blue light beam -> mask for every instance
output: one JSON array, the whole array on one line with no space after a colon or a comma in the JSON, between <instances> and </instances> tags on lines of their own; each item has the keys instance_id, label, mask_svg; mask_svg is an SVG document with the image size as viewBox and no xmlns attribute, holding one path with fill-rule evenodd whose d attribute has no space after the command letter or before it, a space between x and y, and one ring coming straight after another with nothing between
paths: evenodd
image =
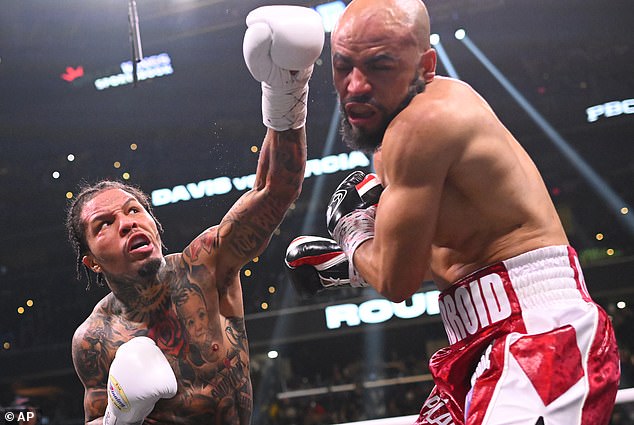
<instances>
[{"instance_id":1,"label":"blue light beam","mask_svg":"<svg viewBox=\"0 0 634 425\"><path fill-rule=\"evenodd\" d=\"M515 88L505 76L497 69L477 46L476 46L466 34L461 41L500 83L550 139L563 155L568 159L571 164L604 201L623 223L632 236L634 233L634 216L629 213L624 215L620 211L625 207L630 213L632 209L592 168L539 113Z\"/></svg>"}]
</instances>

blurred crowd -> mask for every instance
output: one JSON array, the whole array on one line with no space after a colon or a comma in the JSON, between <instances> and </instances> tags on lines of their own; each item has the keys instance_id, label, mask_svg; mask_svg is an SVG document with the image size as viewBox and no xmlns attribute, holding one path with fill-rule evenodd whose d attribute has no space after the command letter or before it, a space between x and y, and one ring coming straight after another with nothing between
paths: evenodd
<instances>
[{"instance_id":1,"label":"blurred crowd","mask_svg":"<svg viewBox=\"0 0 634 425\"><path fill-rule=\"evenodd\" d=\"M349 336L342 337L340 342L328 339L295 344L295 348L275 359L253 354L251 362L254 402L253 425L305 425L334 424L389 417L417 414L433 385L427 368L428 356L434 351L426 352L425 341L405 338L397 332L411 332L407 327L400 330L385 330L384 340L379 341L374 352ZM68 362L64 371L53 371L47 382L39 383L42 394L32 394L29 401L22 393L14 392L11 383L0 392L0 407L9 407L13 405L30 406L42 413L38 424L82 425L81 385ZM81 319L59 310L64 303L40 303L37 309L25 317L13 338L12 355L20 358L35 350L39 352L45 347L69 352L72 332ZM634 388L634 314L631 305L619 310L613 303L603 302L612 318L620 348L622 374L620 388ZM614 410L611 425L634 425L634 403L618 404ZM56 320L59 333L45 332L37 325L39 320ZM6 359L0 359L0 368L9 367ZM43 364L50 359L41 358Z\"/></svg>"},{"instance_id":2,"label":"blurred crowd","mask_svg":"<svg viewBox=\"0 0 634 425\"><path fill-rule=\"evenodd\" d=\"M411 383L393 384L376 387L371 386L384 378L395 377L395 371L400 376L424 376L426 361L423 359L413 367L406 362L401 362L400 367L395 368L395 362L389 362L377 370L375 376L368 376L366 381L355 379L355 373L361 373L361 362L344 366L334 365L333 373L326 377L320 375L291 379L288 383L290 390L274 394L270 392L257 405L253 423L259 425L330 425L365 420L418 414L420 407L433 387L433 383L426 379ZM621 388L630 388L634 386L634 353L631 346L621 348L622 370ZM634 402L615 405L610 425L634 425ZM318 388L326 390L318 395L301 395L300 389ZM263 377L258 373L253 375L254 390L257 389ZM336 385L351 384L353 388L343 391L337 391ZM278 389L283 383L278 381L274 383ZM384 379L389 382L394 380Z\"/></svg>"}]
</instances>

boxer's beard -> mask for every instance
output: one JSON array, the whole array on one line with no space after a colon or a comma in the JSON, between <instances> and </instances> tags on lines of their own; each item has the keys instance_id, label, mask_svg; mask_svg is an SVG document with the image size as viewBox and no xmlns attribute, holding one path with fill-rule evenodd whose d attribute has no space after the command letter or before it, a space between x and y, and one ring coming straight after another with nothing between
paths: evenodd
<instances>
[{"instance_id":1,"label":"boxer's beard","mask_svg":"<svg viewBox=\"0 0 634 425\"><path fill-rule=\"evenodd\" d=\"M140 277L145 279L150 278L156 276L160 268L163 263L163 258L154 258L147 261L139 268L138 273Z\"/></svg>"},{"instance_id":2,"label":"boxer's beard","mask_svg":"<svg viewBox=\"0 0 634 425\"><path fill-rule=\"evenodd\" d=\"M363 96L351 97L340 103L341 120L341 132L343 141L349 148L371 154L379 148L382 142L385 131L392 120L406 107L416 95L423 92L425 88L425 81L421 79L417 72L409 86L407 94L404 99L391 115L383 106L379 104L370 96ZM371 105L382 113L384 118L378 129L371 132L364 131L363 129L353 127L350 123L344 107L349 102L365 103Z\"/></svg>"}]
</instances>

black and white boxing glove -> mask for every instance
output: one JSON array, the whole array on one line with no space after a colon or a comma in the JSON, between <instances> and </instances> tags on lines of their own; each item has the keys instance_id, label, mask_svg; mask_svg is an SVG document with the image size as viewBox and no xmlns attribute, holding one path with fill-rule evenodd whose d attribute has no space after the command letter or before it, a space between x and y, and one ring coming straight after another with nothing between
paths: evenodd
<instances>
[{"instance_id":1,"label":"black and white boxing glove","mask_svg":"<svg viewBox=\"0 0 634 425\"><path fill-rule=\"evenodd\" d=\"M162 398L172 398L177 392L177 383L175 375L167 359L151 338L141 336L133 338L120 346L110 367L107 385L108 402L103 419L103 425L130 425L141 424L153 409L157 401Z\"/></svg>"},{"instance_id":2,"label":"black and white boxing glove","mask_svg":"<svg viewBox=\"0 0 634 425\"><path fill-rule=\"evenodd\" d=\"M328 231L349 259L349 276L351 285L358 287L363 280L354 267L353 256L355 251L361 243L374 237L374 228L376 208L383 188L376 174L366 174L361 171L355 171L346 177L338 187L332 196L328 206L326 214Z\"/></svg>"},{"instance_id":3,"label":"black and white boxing glove","mask_svg":"<svg viewBox=\"0 0 634 425\"><path fill-rule=\"evenodd\" d=\"M320 55L323 47L325 34L321 17L314 9L298 6L275 5L260 7L250 12L246 19L247 28L243 42L243 54L247 67L255 79L262 84L262 112L264 125L278 131L297 129L304 126L306 120L308 93L308 82L312 73L314 63Z\"/></svg>"},{"instance_id":4,"label":"black and white boxing glove","mask_svg":"<svg viewBox=\"0 0 634 425\"><path fill-rule=\"evenodd\" d=\"M293 286L300 296L304 298L309 298L324 290L345 286L352 286L349 277L349 265L348 258L335 241L331 239L315 236L299 236L290 243L286 252L285 261L287 272ZM353 286L367 286L364 281L358 282Z\"/></svg>"}]
</instances>

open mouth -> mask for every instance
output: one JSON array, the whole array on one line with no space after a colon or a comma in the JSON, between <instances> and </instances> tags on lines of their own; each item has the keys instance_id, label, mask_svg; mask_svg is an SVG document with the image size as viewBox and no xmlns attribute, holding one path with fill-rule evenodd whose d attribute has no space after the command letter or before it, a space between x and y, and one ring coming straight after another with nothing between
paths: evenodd
<instances>
[{"instance_id":1,"label":"open mouth","mask_svg":"<svg viewBox=\"0 0 634 425\"><path fill-rule=\"evenodd\" d=\"M351 103L345 106L346 113L350 119L367 119L373 116L376 112L375 108L371 106L366 104L356 103Z\"/></svg>"},{"instance_id":2,"label":"open mouth","mask_svg":"<svg viewBox=\"0 0 634 425\"><path fill-rule=\"evenodd\" d=\"M129 239L127 244L128 252L135 252L142 251L148 248L151 248L151 242L148 236L144 234L140 233L136 234Z\"/></svg>"}]
</instances>

